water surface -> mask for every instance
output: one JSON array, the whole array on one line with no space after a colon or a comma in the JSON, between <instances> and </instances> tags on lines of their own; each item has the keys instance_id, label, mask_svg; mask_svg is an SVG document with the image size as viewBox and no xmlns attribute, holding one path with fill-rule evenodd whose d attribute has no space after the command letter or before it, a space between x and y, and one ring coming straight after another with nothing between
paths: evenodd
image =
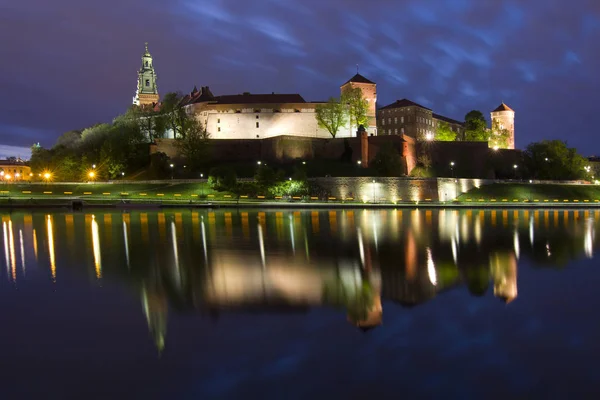
<instances>
[{"instance_id":1,"label":"water surface","mask_svg":"<svg viewBox=\"0 0 600 400\"><path fill-rule=\"evenodd\" d=\"M556 398L597 396L600 325L597 316L600 273L594 260L600 211L461 210L195 211L158 211L122 211L3 213L0 280L0 378L2 398L320 398L504 398L508 396Z\"/></svg>"}]
</instances>

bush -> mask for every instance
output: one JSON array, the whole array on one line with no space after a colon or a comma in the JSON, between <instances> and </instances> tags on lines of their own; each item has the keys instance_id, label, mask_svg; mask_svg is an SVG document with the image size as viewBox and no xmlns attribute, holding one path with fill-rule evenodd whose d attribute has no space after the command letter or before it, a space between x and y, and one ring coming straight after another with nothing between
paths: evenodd
<instances>
[{"instance_id":1,"label":"bush","mask_svg":"<svg viewBox=\"0 0 600 400\"><path fill-rule=\"evenodd\" d=\"M237 184L237 177L234 169L230 167L213 167L209 172L208 183L214 190L218 190L235 191Z\"/></svg>"}]
</instances>

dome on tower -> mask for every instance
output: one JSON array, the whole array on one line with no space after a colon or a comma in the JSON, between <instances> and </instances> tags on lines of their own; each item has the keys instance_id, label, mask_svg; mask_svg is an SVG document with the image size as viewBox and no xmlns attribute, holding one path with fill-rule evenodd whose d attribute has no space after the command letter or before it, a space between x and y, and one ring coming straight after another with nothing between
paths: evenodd
<instances>
[{"instance_id":1,"label":"dome on tower","mask_svg":"<svg viewBox=\"0 0 600 400\"><path fill-rule=\"evenodd\" d=\"M491 112L513 111L511 112L514 112L514 110L513 110L504 103L502 102L500 106L499 106Z\"/></svg>"}]
</instances>

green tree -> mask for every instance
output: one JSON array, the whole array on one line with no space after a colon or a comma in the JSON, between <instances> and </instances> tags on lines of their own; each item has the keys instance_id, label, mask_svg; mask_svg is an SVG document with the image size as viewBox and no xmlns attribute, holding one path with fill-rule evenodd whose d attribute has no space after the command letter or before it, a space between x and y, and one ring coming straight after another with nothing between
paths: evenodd
<instances>
[{"instance_id":1,"label":"green tree","mask_svg":"<svg viewBox=\"0 0 600 400\"><path fill-rule=\"evenodd\" d=\"M440 141L455 141L457 136L456 132L452 131L449 124L445 122L441 121L440 120L437 127L435 136L435 140Z\"/></svg>"},{"instance_id":2,"label":"green tree","mask_svg":"<svg viewBox=\"0 0 600 400\"><path fill-rule=\"evenodd\" d=\"M492 128L489 138L489 147L496 149L501 148L499 149L504 149L508 148L510 141L511 136L511 132L507 129L501 128L498 122L494 122Z\"/></svg>"},{"instance_id":3,"label":"green tree","mask_svg":"<svg viewBox=\"0 0 600 400\"><path fill-rule=\"evenodd\" d=\"M73 130L64 133L56 140L55 146L63 146L70 149L74 149L78 147L81 141L82 137L82 131Z\"/></svg>"},{"instance_id":4,"label":"green tree","mask_svg":"<svg viewBox=\"0 0 600 400\"><path fill-rule=\"evenodd\" d=\"M481 112L477 110L473 110L466 114L465 119L465 132L464 136L466 141L489 141L490 133L487 128L487 122L485 118Z\"/></svg>"},{"instance_id":5,"label":"green tree","mask_svg":"<svg viewBox=\"0 0 600 400\"><path fill-rule=\"evenodd\" d=\"M558 140L544 140L544 141L532 143L528 145L524 153L524 160L530 176L536 179L561 180L571 180L582 179L586 177L586 172L585 168L589 162L583 157L573 148L568 148L566 142Z\"/></svg>"},{"instance_id":6,"label":"green tree","mask_svg":"<svg viewBox=\"0 0 600 400\"><path fill-rule=\"evenodd\" d=\"M189 121L185 122L187 132L184 136L179 136L176 140L176 146L181 156L185 158L187 163L194 172L206 162L208 155L208 141L209 135L206 130L199 121L192 117Z\"/></svg>"},{"instance_id":7,"label":"green tree","mask_svg":"<svg viewBox=\"0 0 600 400\"><path fill-rule=\"evenodd\" d=\"M400 154L392 144L387 143L381 146L373 161L373 166L379 176L399 176L404 174L403 160Z\"/></svg>"},{"instance_id":8,"label":"green tree","mask_svg":"<svg viewBox=\"0 0 600 400\"><path fill-rule=\"evenodd\" d=\"M331 97L327 103L317 105L315 109L316 113L315 115L319 127L326 129L331 134L333 138L335 138L340 128L346 124L347 120L345 106L338 99Z\"/></svg>"},{"instance_id":9,"label":"green tree","mask_svg":"<svg viewBox=\"0 0 600 400\"><path fill-rule=\"evenodd\" d=\"M345 89L341 97L341 103L347 107L351 130L353 126L357 128L362 124L366 129L368 126L368 120L367 116L368 108L368 103L364 98L361 88L356 87Z\"/></svg>"}]
</instances>

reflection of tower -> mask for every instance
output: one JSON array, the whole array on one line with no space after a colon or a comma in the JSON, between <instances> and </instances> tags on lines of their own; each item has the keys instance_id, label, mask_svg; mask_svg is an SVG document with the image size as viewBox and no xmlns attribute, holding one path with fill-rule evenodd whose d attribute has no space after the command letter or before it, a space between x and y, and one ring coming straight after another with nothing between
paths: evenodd
<instances>
[{"instance_id":1,"label":"reflection of tower","mask_svg":"<svg viewBox=\"0 0 600 400\"><path fill-rule=\"evenodd\" d=\"M149 53L147 44L146 42L145 52L142 58L142 66L138 73L138 80L136 94L133 100L133 104L141 106L152 105L159 101L159 97L157 85L157 77L153 65L153 60L151 54Z\"/></svg>"},{"instance_id":2,"label":"reflection of tower","mask_svg":"<svg viewBox=\"0 0 600 400\"><path fill-rule=\"evenodd\" d=\"M154 290L147 290L145 286L142 291L142 302L144 311L147 321L149 330L154 340L156 346L160 354L164 348L167 328L167 324L168 304L165 296Z\"/></svg>"},{"instance_id":3,"label":"reflection of tower","mask_svg":"<svg viewBox=\"0 0 600 400\"><path fill-rule=\"evenodd\" d=\"M361 254L364 254L363 269L359 279L355 283L356 298L359 304L364 301L364 312L358 312L348 309L347 320L365 332L382 324L381 283L381 276L379 270L373 268L373 264L370 246L365 246L360 229L358 231L359 239L359 243Z\"/></svg>"},{"instance_id":4,"label":"reflection of tower","mask_svg":"<svg viewBox=\"0 0 600 400\"><path fill-rule=\"evenodd\" d=\"M503 253L495 252L490 257L490 268L494 284L494 295L499 298L503 299L507 304L516 298L518 293L517 288L517 262L515 254L513 252Z\"/></svg>"},{"instance_id":5,"label":"reflection of tower","mask_svg":"<svg viewBox=\"0 0 600 400\"><path fill-rule=\"evenodd\" d=\"M515 113L512 109L502 102L501 105L491 112L491 118L492 130L496 125L500 129L505 129L510 132L510 136L508 142L508 149L515 149L515 129L514 127Z\"/></svg>"}]
</instances>

